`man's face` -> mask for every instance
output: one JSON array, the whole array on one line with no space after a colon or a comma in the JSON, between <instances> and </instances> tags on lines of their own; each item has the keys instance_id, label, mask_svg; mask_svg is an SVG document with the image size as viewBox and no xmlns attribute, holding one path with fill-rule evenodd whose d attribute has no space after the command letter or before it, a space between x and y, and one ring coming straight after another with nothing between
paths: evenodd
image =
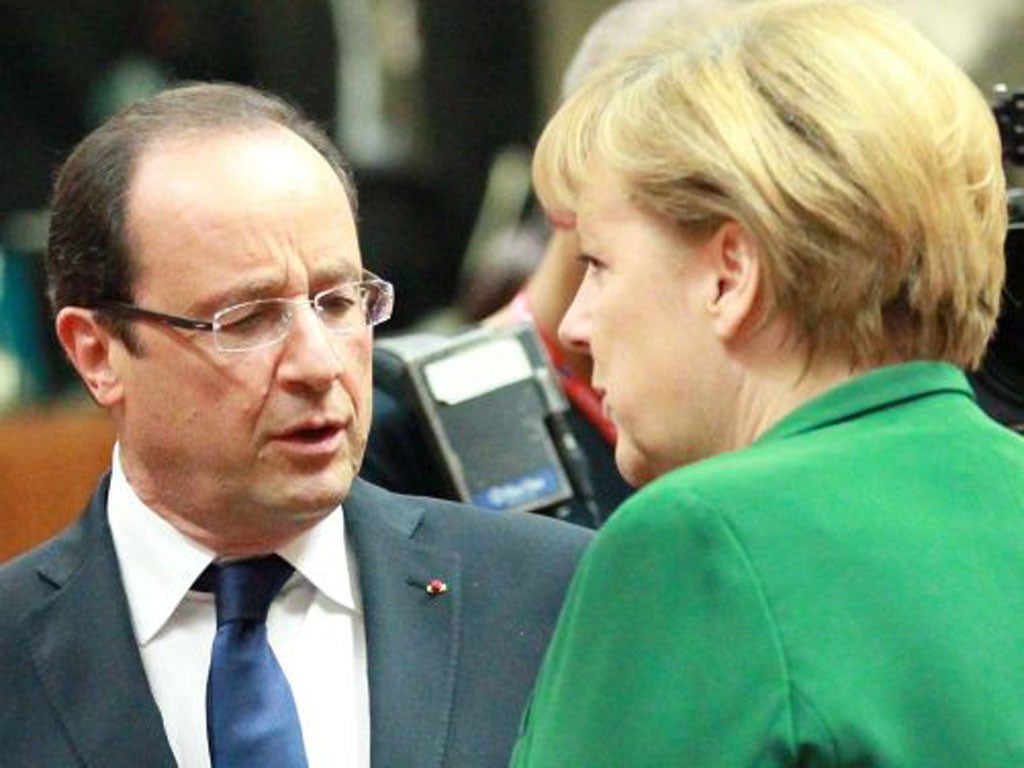
<instances>
[{"instance_id":1,"label":"man's face","mask_svg":"<svg viewBox=\"0 0 1024 768\"><path fill-rule=\"evenodd\" d=\"M310 306L298 304L288 336L279 344L243 352L219 352L210 333L185 331L144 320L132 323L143 348L136 357L115 345L114 358L124 389L113 410L118 421L124 468L133 487L149 505L201 540L230 541L239 549L299 532L332 509L347 493L362 458L371 415L370 330L342 336L327 334ZM360 277L362 266L352 211L340 181L319 154L296 135L277 127L258 132L236 132L170 140L149 147L137 164L128 196L127 238L135 270L133 302L142 308L207 320L226 307L253 299L310 297L326 288Z\"/></svg>"},{"instance_id":2,"label":"man's face","mask_svg":"<svg viewBox=\"0 0 1024 768\"><path fill-rule=\"evenodd\" d=\"M588 267L583 281L561 325L559 334L566 345L593 355L593 385L602 398L603 411L617 427L616 462L625 479L638 487L674 468L718 452L726 437L728 403L732 402L728 360L714 332L707 308L717 289L717 275L702 245L688 242L669 222L635 205L621 177L595 161L582 187L576 213L582 258Z\"/></svg>"}]
</instances>

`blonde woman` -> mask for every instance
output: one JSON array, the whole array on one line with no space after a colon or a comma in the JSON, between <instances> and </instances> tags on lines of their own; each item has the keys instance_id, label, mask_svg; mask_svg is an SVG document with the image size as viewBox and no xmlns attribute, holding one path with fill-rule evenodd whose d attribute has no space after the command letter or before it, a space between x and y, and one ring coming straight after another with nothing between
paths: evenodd
<instances>
[{"instance_id":1,"label":"blonde woman","mask_svg":"<svg viewBox=\"0 0 1024 768\"><path fill-rule=\"evenodd\" d=\"M895 14L862 3L765 0L700 28L675 29L599 71L559 109L538 145L534 183L547 209L574 218L588 270L559 331L564 341L594 357L593 382L618 433L616 464L639 491L616 512L583 557L537 685L513 762L517 766L1024 766L1024 442L978 409L962 370L978 365L999 309L1007 206L997 130L985 99L958 69Z\"/></svg>"}]
</instances>

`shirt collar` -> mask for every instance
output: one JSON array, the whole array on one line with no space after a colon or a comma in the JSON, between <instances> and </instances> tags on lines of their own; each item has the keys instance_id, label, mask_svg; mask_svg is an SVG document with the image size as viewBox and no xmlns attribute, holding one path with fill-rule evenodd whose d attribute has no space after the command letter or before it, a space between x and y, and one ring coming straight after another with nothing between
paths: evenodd
<instances>
[{"instance_id":1,"label":"shirt collar","mask_svg":"<svg viewBox=\"0 0 1024 768\"><path fill-rule=\"evenodd\" d=\"M146 646L165 625L203 570L215 560L217 554L184 535L142 501L131 487L120 464L119 445L114 445L111 476L107 507L109 522L136 636L140 645ZM342 509L339 507L322 521L290 542L278 552L300 574L328 599L351 611L362 612L354 559L349 552Z\"/></svg>"},{"instance_id":2,"label":"shirt collar","mask_svg":"<svg viewBox=\"0 0 1024 768\"><path fill-rule=\"evenodd\" d=\"M357 613L362 613L361 597L358 586L358 573L355 560L350 548L346 533L343 509L339 507L316 525L281 548L278 553L286 560L325 597L342 607Z\"/></svg>"}]
</instances>

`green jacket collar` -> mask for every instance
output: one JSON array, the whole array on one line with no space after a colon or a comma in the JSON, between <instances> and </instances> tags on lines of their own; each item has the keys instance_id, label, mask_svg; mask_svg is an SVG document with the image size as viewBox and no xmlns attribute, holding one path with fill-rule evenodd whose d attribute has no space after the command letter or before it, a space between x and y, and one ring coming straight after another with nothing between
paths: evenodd
<instances>
[{"instance_id":1,"label":"green jacket collar","mask_svg":"<svg viewBox=\"0 0 1024 768\"><path fill-rule=\"evenodd\" d=\"M963 372L947 362L916 361L882 367L851 379L815 397L786 416L759 437L756 443L774 441L851 419L868 412L887 408L900 403L940 393L958 393L973 399L973 392Z\"/></svg>"}]
</instances>

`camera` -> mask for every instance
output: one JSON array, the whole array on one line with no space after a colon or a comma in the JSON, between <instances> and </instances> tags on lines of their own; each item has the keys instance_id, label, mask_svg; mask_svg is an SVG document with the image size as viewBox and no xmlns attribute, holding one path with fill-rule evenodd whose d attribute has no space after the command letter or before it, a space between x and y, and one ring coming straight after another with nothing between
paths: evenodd
<instances>
[{"instance_id":1,"label":"camera","mask_svg":"<svg viewBox=\"0 0 1024 768\"><path fill-rule=\"evenodd\" d=\"M1006 274L1000 313L994 335L989 344L981 368L971 374L971 379L979 404L993 418L1018 432L1024 433L1024 189L1008 189L1008 204L1009 224L1005 246ZM993 106L1003 148L1003 160L1006 165L1024 167L1024 89L1011 90L1005 86L996 86Z\"/></svg>"},{"instance_id":2,"label":"camera","mask_svg":"<svg viewBox=\"0 0 1024 768\"><path fill-rule=\"evenodd\" d=\"M1005 163L1024 167L1024 88L1019 88L1011 91L1006 85L997 85L994 90L995 94L993 109L999 129L1003 150L1003 158Z\"/></svg>"}]
</instances>

